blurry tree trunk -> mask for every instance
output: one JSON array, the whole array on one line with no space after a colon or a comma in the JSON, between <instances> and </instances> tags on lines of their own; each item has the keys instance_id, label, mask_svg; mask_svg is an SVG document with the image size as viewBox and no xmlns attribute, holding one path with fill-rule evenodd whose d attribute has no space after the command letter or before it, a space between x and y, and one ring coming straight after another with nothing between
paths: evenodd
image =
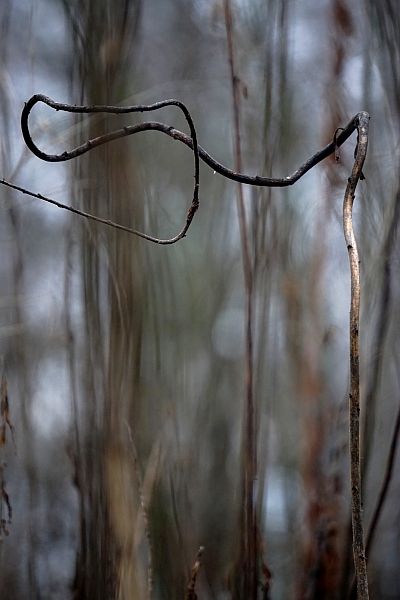
<instances>
[{"instance_id":1,"label":"blurry tree trunk","mask_svg":"<svg viewBox=\"0 0 400 600\"><path fill-rule=\"evenodd\" d=\"M337 456L343 464L344 453L337 432L336 419L331 418L337 410L338 402L329 392L328 382L323 375L323 351L328 350L331 334L323 327L324 301L324 291L322 284L325 275L326 247L328 241L332 207L332 198L345 187L345 178L332 156L327 163L321 200L323 204L315 218L314 247L309 269L309 279L305 307L306 311L305 320L298 331L306 330L303 355L299 357L298 384L296 388L300 390L302 411L302 460L301 469L306 504L304 526L300 547L297 597L302 600L333 599L338 598L344 565L343 550L346 546L344 506L341 494L343 487L343 465L331 457ZM354 33L352 16L344 0L331 0L327 19L330 35L327 58L328 68L326 86L326 122L323 132L323 142L332 138L332 134L346 118L346 96L343 83L343 72L348 60L349 40ZM329 448L331 439L335 439L333 447Z\"/></svg>"},{"instance_id":2,"label":"blurry tree trunk","mask_svg":"<svg viewBox=\"0 0 400 600\"><path fill-rule=\"evenodd\" d=\"M138 381L140 355L143 299L142 262L139 243L135 238L112 231L102 231L88 223L83 223L78 244L82 259L83 312L85 328L83 337L72 342L81 346L74 360L82 365L80 373L75 367L76 376L83 379L74 386L82 391L75 416L75 453L76 479L81 500L81 541L77 562L74 591L76 599L99 600L120 597L126 600L140 597L140 587L135 568L134 527L138 505L132 456L127 446L125 421L131 422L135 438L135 426L140 409ZM140 2L101 0L65 4L76 50L73 90L81 89L81 100L88 104L112 104L124 97L124 86L128 73L128 58L131 64L133 47L140 13ZM84 209L113 220L135 227L141 222L141 212L137 191L137 174L126 143L104 148L81 159L75 171L73 194ZM108 118L90 120L88 137L92 138L108 131Z\"/></svg>"}]
</instances>

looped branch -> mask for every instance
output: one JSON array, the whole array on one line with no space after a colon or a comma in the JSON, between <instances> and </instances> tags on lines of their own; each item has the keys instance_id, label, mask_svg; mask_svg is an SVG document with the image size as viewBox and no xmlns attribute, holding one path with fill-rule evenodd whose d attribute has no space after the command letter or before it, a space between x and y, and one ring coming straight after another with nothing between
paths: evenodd
<instances>
[{"instance_id":1,"label":"looped branch","mask_svg":"<svg viewBox=\"0 0 400 600\"><path fill-rule=\"evenodd\" d=\"M187 108L182 102L173 99L161 101L150 105L138 105L121 107L104 105L94 106L80 106L58 103L40 93L31 97L25 105L21 115L21 128L24 139L29 149L39 158L48 162L63 162L77 157L100 145L131 135L144 131L151 130L159 131L183 143L194 152L194 177L195 181L192 202L187 214L185 225L178 235L169 239L159 239L133 229L107 221L83 212L84 216L124 230L152 242L159 244L172 244L184 238L199 207L199 162L200 158L217 173L236 182L264 187L285 187L293 185L308 171L339 148L357 128L362 113L358 113L340 132L336 131L333 140L324 148L316 153L298 168L292 175L282 178L273 178L247 175L233 171L217 161L198 144L196 131L193 120ZM58 111L62 111L74 113L99 113L128 114L136 112L149 112L168 106L177 106L183 113L189 125L191 136L163 123L154 121L148 121L123 128L87 141L70 151L66 151L60 154L48 154L39 149L33 141L29 130L28 121L29 115L34 105L41 102ZM77 209L72 209L52 201L53 203L78 213ZM51 201L42 196L42 200ZM29 195L35 195L26 191Z\"/></svg>"},{"instance_id":2,"label":"looped branch","mask_svg":"<svg viewBox=\"0 0 400 600\"><path fill-rule=\"evenodd\" d=\"M63 162L76 157L100 145L131 134L151 128L152 122L147 122L131 127L126 127L118 131L103 135L87 142L71 151L56 155L46 154L35 145L30 134L28 123L28 117L34 105L40 102L45 104L57 111L77 113L100 113L127 114L137 112L149 112L169 106L177 106L183 113L190 129L191 137L189 138L194 155L194 186L192 202L188 210L185 225L177 236L169 239L160 239L135 230L128 230L133 234L158 244L166 245L175 243L185 236L199 207L199 154L196 130L193 120L188 109L182 102L173 99L161 101L150 105L141 105L122 107L101 105L97 106L80 106L58 103L44 95L38 94L31 97L25 105L21 115L21 124L22 134L29 149L38 157L47 162Z\"/></svg>"}]
</instances>

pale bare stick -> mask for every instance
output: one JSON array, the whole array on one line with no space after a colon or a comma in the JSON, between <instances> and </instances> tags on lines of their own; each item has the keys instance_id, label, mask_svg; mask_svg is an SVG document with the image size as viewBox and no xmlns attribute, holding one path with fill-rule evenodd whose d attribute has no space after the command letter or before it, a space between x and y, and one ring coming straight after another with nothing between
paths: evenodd
<instances>
[{"instance_id":1,"label":"pale bare stick","mask_svg":"<svg viewBox=\"0 0 400 600\"><path fill-rule=\"evenodd\" d=\"M354 233L352 209L355 196L355 192L359 179L363 178L362 169L366 155L368 142L369 114L363 111L359 116L357 124L358 136L354 165L346 187L343 206L343 229L349 257L351 280L350 331L350 387L349 400L350 466L351 500L352 529L353 533L353 550L357 587L357 594L358 600L368 600L369 596L366 563L362 514L360 456L360 400L359 377L359 321L360 299L360 274L358 250Z\"/></svg>"}]
</instances>

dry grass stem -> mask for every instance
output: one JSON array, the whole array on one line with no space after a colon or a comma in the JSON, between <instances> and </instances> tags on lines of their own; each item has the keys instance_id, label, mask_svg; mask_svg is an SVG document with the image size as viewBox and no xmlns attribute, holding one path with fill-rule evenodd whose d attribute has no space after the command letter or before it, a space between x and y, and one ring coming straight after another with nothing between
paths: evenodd
<instances>
[{"instance_id":1,"label":"dry grass stem","mask_svg":"<svg viewBox=\"0 0 400 600\"><path fill-rule=\"evenodd\" d=\"M131 448L134 459L134 463L138 486L143 520L145 529L145 533L148 551L148 576L147 581L148 585L147 590L147 599L152 600L153 590L153 551L152 542L149 525L148 507L144 496L142 475L141 475L137 453L133 441L131 428L127 422L125 422L127 429Z\"/></svg>"},{"instance_id":2,"label":"dry grass stem","mask_svg":"<svg viewBox=\"0 0 400 600\"><path fill-rule=\"evenodd\" d=\"M195 591L195 586L198 573L201 567L201 558L204 552L205 548L201 545L196 555L195 562L191 574L191 579L186 591L185 600L196 600L197 598Z\"/></svg>"}]
</instances>

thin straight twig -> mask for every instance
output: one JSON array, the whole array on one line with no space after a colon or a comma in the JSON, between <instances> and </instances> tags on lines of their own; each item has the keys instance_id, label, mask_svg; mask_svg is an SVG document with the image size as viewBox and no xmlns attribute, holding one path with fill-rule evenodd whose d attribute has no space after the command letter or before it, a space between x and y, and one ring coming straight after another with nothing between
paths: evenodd
<instances>
[{"instance_id":1,"label":"thin straight twig","mask_svg":"<svg viewBox=\"0 0 400 600\"><path fill-rule=\"evenodd\" d=\"M149 241L162 245L171 244L182 238L178 237L169 240L163 240L149 236L146 234L125 226L116 223L110 220L103 219L90 213L85 212L70 206L61 203L55 200L33 192L8 182L4 180L0 180L0 184L8 187L29 196L36 198L73 213L77 215L117 229L140 237Z\"/></svg>"},{"instance_id":2,"label":"thin straight twig","mask_svg":"<svg viewBox=\"0 0 400 600\"><path fill-rule=\"evenodd\" d=\"M369 599L362 515L361 488L360 457L360 401L359 378L359 320L360 298L360 278L359 259L356 241L354 233L352 211L358 179L363 178L362 171L367 149L368 139L369 115L365 112L361 112L357 123L358 135L355 159L351 175L348 180L343 203L343 229L349 257L351 280L350 333L350 382L349 405L350 421L349 425L350 433L350 469L351 491L351 505L353 540L353 550L357 587L358 600L365 600Z\"/></svg>"},{"instance_id":3,"label":"thin straight twig","mask_svg":"<svg viewBox=\"0 0 400 600\"><path fill-rule=\"evenodd\" d=\"M253 366L253 336L252 332L253 310L253 274L251 254L249 245L248 234L242 184L238 182L237 189L237 207L243 262L245 291L246 295L246 402L245 447L245 496L244 500L245 520L245 538L244 595L250 600L256 599L257 594L257 541L254 508L254 483L256 468L256 456L254 434ZM242 162L240 124L240 103L239 80L236 74L233 43L233 19L229 0L224 0L225 23L227 36L229 64L232 88L234 124L235 167L238 172L242 172Z\"/></svg>"},{"instance_id":4,"label":"thin straight twig","mask_svg":"<svg viewBox=\"0 0 400 600\"><path fill-rule=\"evenodd\" d=\"M153 548L149 525L148 509L146 501L144 496L142 475L140 471L139 462L132 436L132 432L129 425L125 420L125 424L127 428L129 439L134 459L134 463L139 492L142 515L143 519L148 550L148 577L147 600L152 600L153 590Z\"/></svg>"},{"instance_id":5,"label":"thin straight twig","mask_svg":"<svg viewBox=\"0 0 400 600\"><path fill-rule=\"evenodd\" d=\"M388 314L392 301L392 284L391 261L395 246L396 235L400 216L400 186L397 191L393 210L393 214L383 246L382 252L383 264L383 276L381 288L381 296L376 331L375 354L371 375L366 394L366 405L368 408L368 417L364 422L363 449L363 456L362 471L363 477L367 472L373 438L377 400L377 395L379 388L381 372L384 362L384 348L390 321Z\"/></svg>"},{"instance_id":6,"label":"thin straight twig","mask_svg":"<svg viewBox=\"0 0 400 600\"><path fill-rule=\"evenodd\" d=\"M201 558L204 552L205 548L201 545L196 555L195 562L191 574L191 579L188 586L186 591L185 600L196 600L197 597L195 593L195 586L198 573L201 567Z\"/></svg>"},{"instance_id":7,"label":"thin straight twig","mask_svg":"<svg viewBox=\"0 0 400 600\"><path fill-rule=\"evenodd\" d=\"M366 554L368 555L373 541L376 528L388 490L393 470L395 457L398 444L400 429L400 407L399 407L391 441L384 477L378 500L371 521L366 541Z\"/></svg>"}]
</instances>

